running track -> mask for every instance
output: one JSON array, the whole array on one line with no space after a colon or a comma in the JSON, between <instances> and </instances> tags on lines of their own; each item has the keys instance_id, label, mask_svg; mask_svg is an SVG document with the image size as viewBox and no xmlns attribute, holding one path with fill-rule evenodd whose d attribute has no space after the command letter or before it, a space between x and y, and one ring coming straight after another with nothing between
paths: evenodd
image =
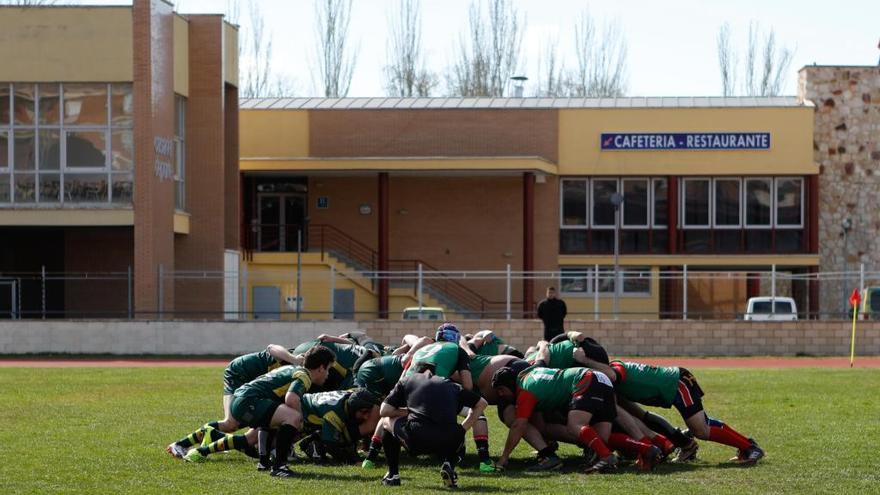
<instances>
[{"instance_id":1,"label":"running track","mask_svg":"<svg viewBox=\"0 0 880 495\"><path fill-rule=\"evenodd\" d=\"M647 364L681 366L689 368L804 368L808 367L829 368L849 368L849 357L740 357L728 358L724 357L714 358L643 358L634 358ZM99 367L135 368L154 367L223 367L230 361L214 359L210 360L188 359L175 360L171 359L128 358L122 359L92 359L0 358L0 368L20 367L41 368L76 368ZM856 357L855 368L880 368L880 355L870 357Z\"/></svg>"}]
</instances>

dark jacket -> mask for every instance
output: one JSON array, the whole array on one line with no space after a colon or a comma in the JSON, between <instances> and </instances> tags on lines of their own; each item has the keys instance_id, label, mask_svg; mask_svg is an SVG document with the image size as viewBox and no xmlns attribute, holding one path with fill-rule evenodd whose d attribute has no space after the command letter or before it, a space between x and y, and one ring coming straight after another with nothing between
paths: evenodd
<instances>
[{"instance_id":1,"label":"dark jacket","mask_svg":"<svg viewBox=\"0 0 880 495\"><path fill-rule=\"evenodd\" d=\"M543 321L545 329L545 336L550 332L554 332L554 335L563 332L563 325L564 319L567 313L567 308L565 303L560 299L545 299L538 304L538 317Z\"/></svg>"}]
</instances>

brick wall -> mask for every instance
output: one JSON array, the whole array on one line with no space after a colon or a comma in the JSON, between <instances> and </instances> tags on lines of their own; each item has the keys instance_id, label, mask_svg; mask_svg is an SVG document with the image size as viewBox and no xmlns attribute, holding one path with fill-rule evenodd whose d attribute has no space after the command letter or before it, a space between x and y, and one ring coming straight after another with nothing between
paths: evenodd
<instances>
[{"instance_id":1,"label":"brick wall","mask_svg":"<svg viewBox=\"0 0 880 495\"><path fill-rule=\"evenodd\" d=\"M396 109L392 110L310 110L310 155L316 157L371 157L468 156L539 156L555 162L558 158L557 140L558 132L558 116L556 110L501 110L471 109L413 110Z\"/></svg>"}]
</instances>

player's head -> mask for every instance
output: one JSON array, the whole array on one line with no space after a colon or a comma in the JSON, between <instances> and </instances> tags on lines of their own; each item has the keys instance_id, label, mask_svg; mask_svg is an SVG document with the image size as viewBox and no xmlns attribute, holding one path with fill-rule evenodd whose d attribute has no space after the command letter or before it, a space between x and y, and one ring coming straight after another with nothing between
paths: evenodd
<instances>
[{"instance_id":1,"label":"player's head","mask_svg":"<svg viewBox=\"0 0 880 495\"><path fill-rule=\"evenodd\" d=\"M557 297L557 293L555 287L549 286L546 291L546 295L547 299L556 299Z\"/></svg>"},{"instance_id":2,"label":"player's head","mask_svg":"<svg viewBox=\"0 0 880 495\"><path fill-rule=\"evenodd\" d=\"M335 361L336 357L332 350L326 347L319 345L308 350L304 355L304 367L309 370L309 373L313 382L318 385L323 385L327 378L330 368Z\"/></svg>"},{"instance_id":3,"label":"player's head","mask_svg":"<svg viewBox=\"0 0 880 495\"><path fill-rule=\"evenodd\" d=\"M378 409L381 402L380 398L366 389L358 389L351 393L347 400L347 404L350 416L356 421L358 425L362 424L371 419L378 419Z\"/></svg>"},{"instance_id":4,"label":"player's head","mask_svg":"<svg viewBox=\"0 0 880 495\"><path fill-rule=\"evenodd\" d=\"M458 329L454 324L446 322L439 326L435 335L435 340L438 342L447 342L458 343L461 335Z\"/></svg>"},{"instance_id":5,"label":"player's head","mask_svg":"<svg viewBox=\"0 0 880 495\"><path fill-rule=\"evenodd\" d=\"M348 339L354 342L355 344L362 345L366 342L371 341L367 336L367 335L364 331L355 331L349 332L341 335L342 338Z\"/></svg>"},{"instance_id":6,"label":"player's head","mask_svg":"<svg viewBox=\"0 0 880 495\"><path fill-rule=\"evenodd\" d=\"M435 374L436 368L435 363L424 362L420 362L416 364L415 372L419 374L426 373Z\"/></svg>"},{"instance_id":7,"label":"player's head","mask_svg":"<svg viewBox=\"0 0 880 495\"><path fill-rule=\"evenodd\" d=\"M505 366L498 369L493 375L491 381L491 386L495 391L499 398L506 399L512 398L515 394L516 390L516 385L517 373L512 367Z\"/></svg>"}]
</instances>

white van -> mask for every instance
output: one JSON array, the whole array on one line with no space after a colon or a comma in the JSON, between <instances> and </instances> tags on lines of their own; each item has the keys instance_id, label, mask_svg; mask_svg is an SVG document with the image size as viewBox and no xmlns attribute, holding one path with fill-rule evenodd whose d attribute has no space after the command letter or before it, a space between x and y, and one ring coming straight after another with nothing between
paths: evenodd
<instances>
[{"instance_id":1,"label":"white van","mask_svg":"<svg viewBox=\"0 0 880 495\"><path fill-rule=\"evenodd\" d=\"M749 321L795 321L798 319L797 314L797 309L795 301L789 297L753 297L748 299L746 312L744 316L744 320Z\"/></svg>"},{"instance_id":2,"label":"white van","mask_svg":"<svg viewBox=\"0 0 880 495\"><path fill-rule=\"evenodd\" d=\"M422 320L445 321L445 314L443 308L437 307L406 307L402 313L402 318L405 320Z\"/></svg>"}]
</instances>

